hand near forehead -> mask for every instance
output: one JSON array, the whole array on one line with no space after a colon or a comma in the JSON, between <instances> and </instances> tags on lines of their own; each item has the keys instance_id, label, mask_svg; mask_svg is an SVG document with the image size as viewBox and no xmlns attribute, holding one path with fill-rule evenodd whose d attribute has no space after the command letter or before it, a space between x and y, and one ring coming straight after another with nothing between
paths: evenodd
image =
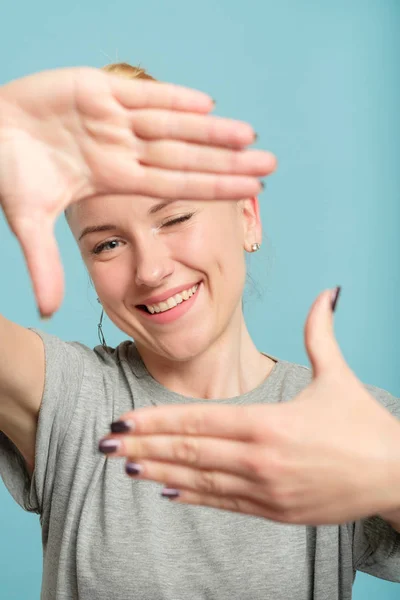
<instances>
[{"instance_id":1,"label":"hand near forehead","mask_svg":"<svg viewBox=\"0 0 400 600\"><path fill-rule=\"evenodd\" d=\"M255 138L253 130L248 124L215 117L208 114L213 108L213 101L204 93L172 85L149 81L129 80L91 68L69 68L35 74L12 82L0 88L0 202L10 227L19 240L27 262L40 312L50 316L60 305L63 294L63 280L62 269L53 230L55 221L68 205L88 197L110 193L144 195L157 198L236 199L257 195L261 187L258 177L267 175L275 169L275 159L270 153L245 149Z\"/></svg>"}]
</instances>

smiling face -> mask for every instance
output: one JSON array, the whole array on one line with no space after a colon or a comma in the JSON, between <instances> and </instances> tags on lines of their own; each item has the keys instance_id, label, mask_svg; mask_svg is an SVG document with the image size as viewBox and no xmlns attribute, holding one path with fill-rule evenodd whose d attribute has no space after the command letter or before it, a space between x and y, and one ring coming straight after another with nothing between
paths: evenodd
<instances>
[{"instance_id":1,"label":"smiling face","mask_svg":"<svg viewBox=\"0 0 400 600\"><path fill-rule=\"evenodd\" d=\"M163 201L135 196L107 197L87 199L71 207L68 218L71 229L80 247L82 255L99 297L108 316L119 328L135 340L139 352L158 356L173 361L184 361L200 355L223 336L239 327L242 319L241 300L245 279L244 249L250 250L253 243L261 241L261 229L257 199L238 201Z\"/></svg>"}]
</instances>

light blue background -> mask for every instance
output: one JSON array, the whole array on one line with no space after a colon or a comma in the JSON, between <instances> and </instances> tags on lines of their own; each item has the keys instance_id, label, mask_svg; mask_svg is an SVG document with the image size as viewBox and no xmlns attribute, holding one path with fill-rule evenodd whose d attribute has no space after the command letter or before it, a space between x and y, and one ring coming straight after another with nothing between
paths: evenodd
<instances>
[{"instance_id":1,"label":"light blue background","mask_svg":"<svg viewBox=\"0 0 400 600\"><path fill-rule=\"evenodd\" d=\"M17 0L3 7L0 27L1 83L43 69L87 64L98 67L118 59L145 66L157 78L203 89L217 99L217 114L249 120L260 134L258 146L273 150L280 160L279 172L270 179L261 198L265 237L262 250L250 259L250 273L255 282L246 295L246 310L250 331L261 350L293 362L308 364L303 344L303 324L312 301L322 289L340 284L344 287L336 318L336 333L349 364L362 380L400 395L399 342L400 250L399 157L400 143L398 109L400 105L400 5L398 0L345 1L267 0L140 1L131 0L63 2ZM1 260L1 313L25 326L38 326L65 339L79 340L91 346L97 344L98 304L63 218L56 227L66 271L67 292L62 308L50 323L39 324L26 270L17 243L0 220ZM0 596L6 600L23 600L39 598L42 565L39 521L19 508L0 483ZM398 599L400 586L358 573L354 589L354 599ZM124 337L106 320L104 331L109 344L116 344Z\"/></svg>"}]
</instances>

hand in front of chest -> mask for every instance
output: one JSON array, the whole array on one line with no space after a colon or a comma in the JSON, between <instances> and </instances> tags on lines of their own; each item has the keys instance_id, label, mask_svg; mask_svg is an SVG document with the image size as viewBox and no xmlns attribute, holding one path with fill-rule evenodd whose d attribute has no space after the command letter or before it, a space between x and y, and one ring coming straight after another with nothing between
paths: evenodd
<instances>
[{"instance_id":1,"label":"hand in front of chest","mask_svg":"<svg viewBox=\"0 0 400 600\"><path fill-rule=\"evenodd\" d=\"M120 421L112 425L113 433L102 440L99 448L111 457L127 457L126 470L134 477L160 482L168 487L164 494L178 502L208 506L263 517L281 522L309 525L338 524L372 515L396 510L400 504L393 474L397 472L400 461L400 424L378 401L371 396L347 365L340 351L333 332L332 291L326 291L317 298L308 316L305 329L305 341L313 372L312 382L296 397L287 403L243 406L196 404L142 409L122 415Z\"/></svg>"}]
</instances>

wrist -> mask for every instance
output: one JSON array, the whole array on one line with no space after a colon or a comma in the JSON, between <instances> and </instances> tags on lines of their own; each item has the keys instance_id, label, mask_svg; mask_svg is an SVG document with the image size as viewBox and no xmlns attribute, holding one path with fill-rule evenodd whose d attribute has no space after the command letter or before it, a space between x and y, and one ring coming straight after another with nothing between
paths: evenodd
<instances>
[{"instance_id":1,"label":"wrist","mask_svg":"<svg viewBox=\"0 0 400 600\"><path fill-rule=\"evenodd\" d=\"M378 515L393 527L393 529L394 529L400 533L400 507L397 511L393 511L382 513Z\"/></svg>"},{"instance_id":2,"label":"wrist","mask_svg":"<svg viewBox=\"0 0 400 600\"><path fill-rule=\"evenodd\" d=\"M387 464L384 471L387 473L387 491L386 489L387 498L391 498L391 504L389 509L379 513L379 516L386 521L395 529L400 532L400 421L392 415L392 425L390 429L388 427L386 439L388 445L386 450Z\"/></svg>"},{"instance_id":3,"label":"wrist","mask_svg":"<svg viewBox=\"0 0 400 600\"><path fill-rule=\"evenodd\" d=\"M389 523L395 530L400 532L400 422L396 422L396 429L393 436L394 446L391 446L390 455L390 461L389 478L388 487L389 485L388 494L393 497L393 506L390 510L379 513L379 516Z\"/></svg>"}]
</instances>

